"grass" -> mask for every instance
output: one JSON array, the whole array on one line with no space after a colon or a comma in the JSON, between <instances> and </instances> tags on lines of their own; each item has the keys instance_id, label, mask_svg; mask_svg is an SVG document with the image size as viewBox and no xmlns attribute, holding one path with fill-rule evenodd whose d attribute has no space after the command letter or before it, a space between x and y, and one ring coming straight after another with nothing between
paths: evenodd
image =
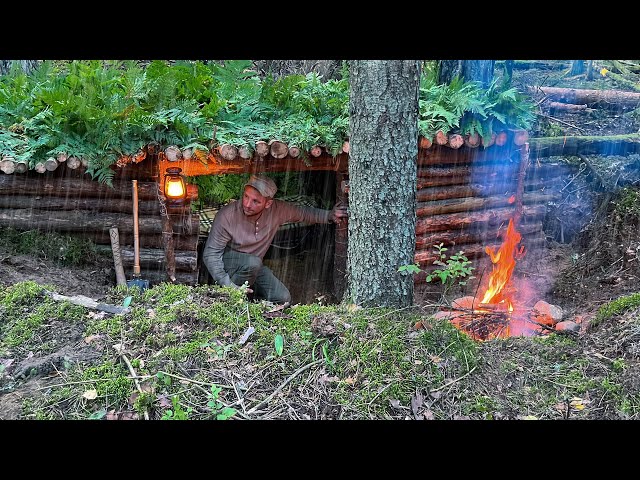
<instances>
[{"instance_id":1,"label":"grass","mask_svg":"<svg viewBox=\"0 0 640 480\"><path fill-rule=\"evenodd\" d=\"M197 287L163 284L141 292L137 289L114 288L108 293L109 303L118 304L131 295L130 313L122 315L107 315L41 297L37 284L25 282L0 290L0 303L5 320L1 327L0 348L19 364L31 352L43 354L38 348L44 339L54 348L90 348L95 355L85 358L79 356L58 367L58 376L50 380L54 385L23 401L21 418L62 419L106 418L107 413L141 417L146 413L154 419L229 419L220 412L236 411L230 418L339 418L345 419L458 418L482 419L639 418L640 400L632 380L638 372L632 354L618 351L609 362L585 353L594 349L581 338L554 334L543 337L517 337L477 343L446 321L436 320L420 310L363 309L342 305L323 306L319 304L292 306L278 316L270 315L271 304L249 303L238 290L206 285ZM52 329L66 324L81 328L85 342L55 336ZM0 391L19 388L23 380L3 378ZM135 371L141 394L116 344L120 345ZM256 330L243 345L237 342L250 324ZM280 356L273 343L278 334L285 339ZM614 310L621 313L640 300L635 298ZM320 330L320 323L331 325L332 330ZM414 329L418 319L425 328Z\"/></svg>"}]
</instances>

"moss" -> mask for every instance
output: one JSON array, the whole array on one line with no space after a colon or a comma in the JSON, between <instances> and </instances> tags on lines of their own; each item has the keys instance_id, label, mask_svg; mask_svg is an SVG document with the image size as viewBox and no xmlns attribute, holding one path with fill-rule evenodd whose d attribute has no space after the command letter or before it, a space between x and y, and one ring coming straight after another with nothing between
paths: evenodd
<instances>
[{"instance_id":1,"label":"moss","mask_svg":"<svg viewBox=\"0 0 640 480\"><path fill-rule=\"evenodd\" d=\"M620 314L630 309L640 306L640 291L629 295L620 297L599 307L591 324L591 327L595 326L603 321Z\"/></svg>"}]
</instances>

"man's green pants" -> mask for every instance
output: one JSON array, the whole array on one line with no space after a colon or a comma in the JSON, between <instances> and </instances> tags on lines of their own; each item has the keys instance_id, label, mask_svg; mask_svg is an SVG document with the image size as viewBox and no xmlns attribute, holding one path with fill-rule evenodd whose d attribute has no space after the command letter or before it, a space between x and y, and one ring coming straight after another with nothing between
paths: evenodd
<instances>
[{"instance_id":1,"label":"man's green pants","mask_svg":"<svg viewBox=\"0 0 640 480\"><path fill-rule=\"evenodd\" d=\"M254 292L254 298L262 298L275 303L283 303L291 301L291 296L289 291L285 285L278 279L268 267L264 266L260 257L226 248L223 254L223 259L225 271L229 274L231 281L240 287L246 281L250 287Z\"/></svg>"}]
</instances>

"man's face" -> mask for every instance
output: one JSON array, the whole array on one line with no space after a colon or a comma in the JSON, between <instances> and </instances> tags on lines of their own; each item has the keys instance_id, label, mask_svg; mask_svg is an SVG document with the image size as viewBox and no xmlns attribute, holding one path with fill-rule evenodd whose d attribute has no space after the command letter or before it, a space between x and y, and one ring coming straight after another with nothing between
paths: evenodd
<instances>
[{"instance_id":1,"label":"man's face","mask_svg":"<svg viewBox=\"0 0 640 480\"><path fill-rule=\"evenodd\" d=\"M272 204L273 200L260 194L258 190L251 186L246 186L244 190L242 201L243 211L246 216L252 217L260 214L265 208L269 208Z\"/></svg>"}]
</instances>

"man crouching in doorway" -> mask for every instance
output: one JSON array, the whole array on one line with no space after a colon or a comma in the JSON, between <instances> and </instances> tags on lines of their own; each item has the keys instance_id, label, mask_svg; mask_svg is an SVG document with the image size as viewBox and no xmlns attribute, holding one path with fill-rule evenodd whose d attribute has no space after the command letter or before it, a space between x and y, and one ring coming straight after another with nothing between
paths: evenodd
<instances>
[{"instance_id":1,"label":"man crouching in doorway","mask_svg":"<svg viewBox=\"0 0 640 480\"><path fill-rule=\"evenodd\" d=\"M298 205L273 198L277 191L277 186L271 178L263 175L251 175L248 182L244 186L242 200L229 203L221 208L215 216L203 253L203 261L216 283L223 286L240 286L247 282L249 286L248 293L253 293L255 299L261 299L280 304L290 304L291 298L289 290L273 273L269 268L263 265L263 258L275 237L277 230L282 224L292 222L323 223L338 222L347 215L346 208L340 204L336 204L332 210L326 210Z\"/></svg>"}]
</instances>

